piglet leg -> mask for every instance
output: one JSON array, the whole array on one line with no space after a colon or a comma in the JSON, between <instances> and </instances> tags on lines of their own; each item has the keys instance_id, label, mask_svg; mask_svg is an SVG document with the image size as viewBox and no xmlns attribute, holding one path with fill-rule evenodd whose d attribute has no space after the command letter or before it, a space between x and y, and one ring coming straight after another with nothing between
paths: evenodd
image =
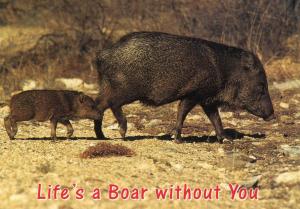
<instances>
[{"instance_id":1,"label":"piglet leg","mask_svg":"<svg viewBox=\"0 0 300 209\"><path fill-rule=\"evenodd\" d=\"M73 134L74 130L69 120L61 120L63 121L58 121L61 123L66 126L67 130L67 137L70 138Z\"/></svg>"},{"instance_id":2,"label":"piglet leg","mask_svg":"<svg viewBox=\"0 0 300 209\"><path fill-rule=\"evenodd\" d=\"M57 140L56 133L57 122L59 122L55 119L51 119L50 121L51 125L51 136L53 140Z\"/></svg>"},{"instance_id":3,"label":"piglet leg","mask_svg":"<svg viewBox=\"0 0 300 209\"><path fill-rule=\"evenodd\" d=\"M4 118L4 125L8 135L11 138L9 139L13 139L15 136L18 130L16 121L11 118L11 116L8 116Z\"/></svg>"}]
</instances>

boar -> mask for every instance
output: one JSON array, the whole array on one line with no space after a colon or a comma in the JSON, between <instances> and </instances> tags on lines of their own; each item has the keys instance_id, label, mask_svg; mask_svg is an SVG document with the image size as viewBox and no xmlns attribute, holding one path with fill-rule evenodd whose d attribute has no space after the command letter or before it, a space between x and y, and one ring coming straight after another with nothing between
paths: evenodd
<instances>
[{"instance_id":1,"label":"boar","mask_svg":"<svg viewBox=\"0 0 300 209\"><path fill-rule=\"evenodd\" d=\"M67 136L71 137L74 131L69 120L82 119L90 119L94 120L99 119L101 115L97 108L93 99L82 93L74 91L56 90L32 90L28 91L25 91L15 95L11 98L10 105L10 115L4 118L4 123L8 136L12 139L14 138L17 132L17 122L33 120L43 122L50 119L51 125L51 137L56 140L56 128L58 122L66 126L67 130Z\"/></svg>"},{"instance_id":2,"label":"boar","mask_svg":"<svg viewBox=\"0 0 300 209\"><path fill-rule=\"evenodd\" d=\"M127 123L122 111L122 106L137 100L145 104L153 106L159 106L179 100L177 119L175 127L175 142L181 142L181 130L186 116L198 103L202 108L214 127L219 143L225 138L231 139L224 131L219 114L218 108L224 106L247 110L250 113L267 121L274 118L274 112L268 89L267 77L262 64L254 53L241 49L197 38L187 37L157 32L134 32L123 37L109 49L98 52L95 61L95 66L98 72L100 89L96 102L102 118L94 121L94 129L98 138L105 138L101 128L102 124L103 113L107 108L111 109L120 126L120 134L124 139L127 128Z\"/></svg>"}]
</instances>

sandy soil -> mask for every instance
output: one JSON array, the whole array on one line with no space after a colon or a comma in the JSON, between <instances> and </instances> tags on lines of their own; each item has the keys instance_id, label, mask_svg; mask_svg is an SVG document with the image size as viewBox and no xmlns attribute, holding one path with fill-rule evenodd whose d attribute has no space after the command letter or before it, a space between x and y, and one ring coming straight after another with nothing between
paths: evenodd
<instances>
[{"instance_id":1,"label":"sandy soil","mask_svg":"<svg viewBox=\"0 0 300 209\"><path fill-rule=\"evenodd\" d=\"M49 138L50 132L49 123L39 123L25 122L20 124L16 140L9 140L1 122L0 130L0 208L22 208L26 209L37 208L64 209L89 208L223 208L296 208L300 203L300 89L281 92L273 90L271 94L278 117L276 121L267 123L246 113L221 113L224 126L239 139L234 140L234 144L218 144L215 140L213 129L199 107L195 108L188 116L183 131L186 143L182 144L173 143L169 133L175 123L176 113L176 103L157 108L146 107L138 103L131 104L124 108L128 118L128 136L127 141L122 141L119 137L117 124L110 111L106 112L105 118L104 131L110 143L124 145L134 150L136 155L129 157L113 157L90 159L83 159L78 156L88 147L96 144L92 121L85 120L72 122L75 130L73 139L60 138L55 142ZM220 200L157 200L155 196L155 188L167 188L171 185L182 185L186 184L192 188L214 188L218 184L221 190ZM143 187L149 189L144 200L108 200L108 187L111 183L116 184L120 187ZM70 190L71 196L69 200L37 200L38 184L42 184L42 192L45 193L48 186L58 184ZM244 185L249 191L251 187L257 187L259 191L259 200L230 200L229 183ZM102 200L95 200L91 199L91 193L94 188L102 189ZM80 187L85 189L84 200L75 200L75 193ZM65 136L66 132L63 126L58 126L58 136ZM1 121L9 109L5 106L0 109Z\"/></svg>"}]
</instances>

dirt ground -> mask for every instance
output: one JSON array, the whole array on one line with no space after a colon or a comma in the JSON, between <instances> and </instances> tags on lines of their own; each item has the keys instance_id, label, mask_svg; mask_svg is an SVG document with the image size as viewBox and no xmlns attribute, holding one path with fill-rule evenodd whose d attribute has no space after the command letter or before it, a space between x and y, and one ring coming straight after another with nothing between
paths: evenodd
<instances>
[{"instance_id":1,"label":"dirt ground","mask_svg":"<svg viewBox=\"0 0 300 209\"><path fill-rule=\"evenodd\" d=\"M15 140L9 139L1 122L0 132L0 208L22 208L26 209L37 208L63 209L92 208L268 208L297 208L300 204L300 89L281 91L272 89L271 94L277 116L277 121L267 122L243 112L235 113L225 112L221 114L224 127L237 138L233 144L218 144L215 139L213 129L200 107L195 108L187 117L183 131L185 144L174 144L169 134L175 124L177 103L155 108L144 106L138 103L134 103L124 108L128 119L128 127L127 141L122 141L119 136L117 124L110 111L106 112L104 120L104 131L110 143L123 145L133 150L136 154L131 157L112 157L89 159L80 159L80 154L87 148L96 144L92 121L86 120L72 122L75 131L72 139L60 138L56 141L51 141L49 123L24 122L19 124L19 131ZM155 189L186 184L192 188L214 188L218 184L221 190L219 200L157 200L155 196ZM144 200L108 200L108 188L109 184L115 184L123 188L143 187L149 189ZM42 192L46 193L47 186L58 184L72 192L69 200L37 200L38 184L42 185ZM258 200L231 200L229 183L244 185L249 191L251 187L256 187L259 191ZM91 195L93 188L100 188L102 192L102 200L92 200ZM75 192L79 188L85 188L84 199L80 200L75 200ZM8 107L3 105L0 109L0 121L8 112ZM66 132L64 127L59 125L58 130L58 136L65 136Z\"/></svg>"}]
</instances>

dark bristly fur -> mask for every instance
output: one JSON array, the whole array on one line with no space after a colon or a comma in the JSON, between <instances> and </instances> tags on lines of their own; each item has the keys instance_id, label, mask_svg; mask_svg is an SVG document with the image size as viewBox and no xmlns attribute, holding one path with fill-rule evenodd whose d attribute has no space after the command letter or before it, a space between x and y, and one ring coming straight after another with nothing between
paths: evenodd
<instances>
[{"instance_id":1,"label":"dark bristly fur","mask_svg":"<svg viewBox=\"0 0 300 209\"><path fill-rule=\"evenodd\" d=\"M201 105L214 126L218 139L222 140L225 136L217 108L224 105L247 110L251 113L266 120L273 118L273 106L268 91L267 79L263 66L255 54L242 49L195 38L180 36L157 32L136 32L127 35L122 38L110 48L99 53L95 61L99 76L100 94L96 101L99 109L102 114L107 108L111 108L120 126L120 134L125 137L127 126L126 119L122 112L121 106L137 100L149 105L158 106L179 100L175 139L179 143L183 121L191 109L197 104ZM95 131L98 138L104 138L101 128L102 122L102 118L95 121Z\"/></svg>"},{"instance_id":2,"label":"dark bristly fur","mask_svg":"<svg viewBox=\"0 0 300 209\"><path fill-rule=\"evenodd\" d=\"M56 136L56 127L58 122L66 126L68 133L69 138L73 133L73 129L71 124L69 120L78 119L91 119L95 120L100 118L100 114L96 107L95 103L93 99L82 93L74 91L56 90L33 90L29 91L25 91L13 96L10 103L10 115L4 118L4 122L6 130L10 138L13 139L17 132L17 122L24 121L34 120L42 122L50 119L51 125L51 135L55 140Z\"/></svg>"}]
</instances>

